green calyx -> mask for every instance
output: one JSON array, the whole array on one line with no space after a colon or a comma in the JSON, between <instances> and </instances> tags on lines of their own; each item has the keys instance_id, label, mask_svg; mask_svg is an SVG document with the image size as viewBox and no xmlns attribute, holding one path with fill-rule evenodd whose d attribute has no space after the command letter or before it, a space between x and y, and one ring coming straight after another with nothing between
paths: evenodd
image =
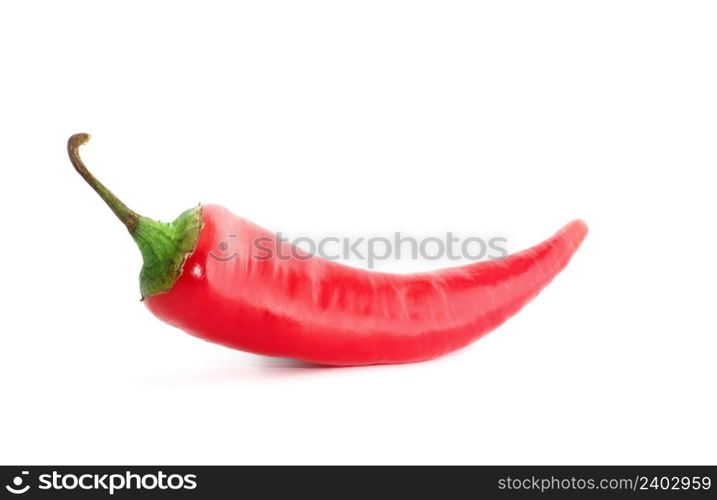
<instances>
[{"instance_id":1,"label":"green calyx","mask_svg":"<svg viewBox=\"0 0 717 500\"><path fill-rule=\"evenodd\" d=\"M145 217L141 216L131 234L138 246L143 258L143 265L140 275L140 290L143 298L149 297L170 291L181 274L186 259L194 251L202 225L202 208L199 206L184 212L171 223L164 223Z\"/></svg>"},{"instance_id":2,"label":"green calyx","mask_svg":"<svg viewBox=\"0 0 717 500\"><path fill-rule=\"evenodd\" d=\"M170 291L181 274L185 261L195 248L202 228L202 207L198 206L184 212L171 223L164 223L139 215L130 209L90 173L80 158L78 148L90 139L89 134L75 134L68 140L68 151L72 164L78 172L106 203L119 219L124 223L140 250L143 260L143 265L140 275L140 289L143 299Z\"/></svg>"}]
</instances>

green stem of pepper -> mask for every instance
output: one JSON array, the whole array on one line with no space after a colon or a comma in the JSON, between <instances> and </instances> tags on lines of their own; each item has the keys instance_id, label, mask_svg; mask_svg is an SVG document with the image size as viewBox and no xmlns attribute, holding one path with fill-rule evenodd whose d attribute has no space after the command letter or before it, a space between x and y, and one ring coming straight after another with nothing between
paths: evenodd
<instances>
[{"instance_id":1,"label":"green stem of pepper","mask_svg":"<svg viewBox=\"0 0 717 500\"><path fill-rule=\"evenodd\" d=\"M68 141L68 153L71 161L75 169L105 202L120 220L127 228L131 234L135 231L140 218L138 214L129 208L115 195L90 173L79 155L79 147L88 142L91 136L85 133L80 133L72 136Z\"/></svg>"},{"instance_id":2,"label":"green stem of pepper","mask_svg":"<svg viewBox=\"0 0 717 500\"><path fill-rule=\"evenodd\" d=\"M140 275L140 288L143 298L149 297L170 291L176 281L181 274L184 263L189 255L194 251L202 226L202 211L200 206L185 211L171 223L163 223L140 215L129 208L115 195L90 173L79 155L79 148L90 139L90 134L80 133L72 136L68 142L68 154L75 169L97 193L126 227L140 249L144 262Z\"/></svg>"}]
</instances>

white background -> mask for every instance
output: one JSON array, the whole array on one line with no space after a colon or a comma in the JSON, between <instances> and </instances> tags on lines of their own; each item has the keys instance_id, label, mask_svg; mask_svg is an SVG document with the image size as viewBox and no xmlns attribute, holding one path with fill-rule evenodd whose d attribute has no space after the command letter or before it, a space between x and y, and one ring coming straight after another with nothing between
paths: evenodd
<instances>
[{"instance_id":1,"label":"white background","mask_svg":"<svg viewBox=\"0 0 717 500\"><path fill-rule=\"evenodd\" d=\"M487 463L716 463L717 457L715 273L714 173L717 157L717 12L714 2L609 1L595 2L381 1L351 2L5 2L0 9L0 121L2 309L0 343L0 461L4 463ZM82 155L97 175L137 211L166 221L199 201L219 203L274 231L308 235L425 234L499 234L508 237L511 252L539 242L572 218L585 218L592 231L567 270L513 320L465 350L436 361L411 365L337 369L313 367L236 352L197 340L156 320L138 300L139 254L124 229L72 169L65 154L65 139L81 130L94 135ZM384 262L383 270L430 269L447 262Z\"/></svg>"}]
</instances>

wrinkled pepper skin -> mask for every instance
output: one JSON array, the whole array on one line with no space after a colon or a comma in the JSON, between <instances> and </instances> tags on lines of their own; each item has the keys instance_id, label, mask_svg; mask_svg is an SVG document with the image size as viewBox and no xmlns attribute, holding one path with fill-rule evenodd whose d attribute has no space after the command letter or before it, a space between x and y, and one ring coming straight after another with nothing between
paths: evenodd
<instances>
[{"instance_id":1,"label":"wrinkled pepper skin","mask_svg":"<svg viewBox=\"0 0 717 500\"><path fill-rule=\"evenodd\" d=\"M580 220L573 221L543 243L500 260L484 261L438 271L404 275L365 271L315 257L282 259L274 257L262 260L255 257L267 255L256 248L256 240L263 237L263 248L276 248L276 235L218 206L209 205L202 208L203 225L195 251L187 258L180 276L170 291L146 298L143 303L160 319L205 340L257 354L293 358L324 365L359 365L414 362L431 359L464 347L498 326L517 312L543 289L567 264L587 233L587 226ZM289 242L281 242L284 256L289 254Z\"/></svg>"}]
</instances>

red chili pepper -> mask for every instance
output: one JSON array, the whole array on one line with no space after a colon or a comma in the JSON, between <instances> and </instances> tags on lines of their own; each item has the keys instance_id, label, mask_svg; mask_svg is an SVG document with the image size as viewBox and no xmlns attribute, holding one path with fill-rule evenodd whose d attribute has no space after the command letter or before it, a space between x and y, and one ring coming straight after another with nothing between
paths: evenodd
<instances>
[{"instance_id":1,"label":"red chili pepper","mask_svg":"<svg viewBox=\"0 0 717 500\"><path fill-rule=\"evenodd\" d=\"M140 276L143 301L157 317L200 338L253 353L293 358L328 365L357 365L412 362L430 359L466 346L505 321L532 299L564 268L588 232L586 224L579 220L573 221L543 243L500 260L487 261L431 272L403 275L364 271L308 255L301 258L279 259L258 252L256 241L265 242L259 248L281 248L284 255L290 255L290 243L219 206L211 205L188 210L170 224L162 224L132 212L86 170L76 150L90 138L86 133L71 137L67 147L74 166L123 222L139 246L145 262ZM228 235L234 235L231 258L222 258L215 254Z\"/></svg>"}]
</instances>

